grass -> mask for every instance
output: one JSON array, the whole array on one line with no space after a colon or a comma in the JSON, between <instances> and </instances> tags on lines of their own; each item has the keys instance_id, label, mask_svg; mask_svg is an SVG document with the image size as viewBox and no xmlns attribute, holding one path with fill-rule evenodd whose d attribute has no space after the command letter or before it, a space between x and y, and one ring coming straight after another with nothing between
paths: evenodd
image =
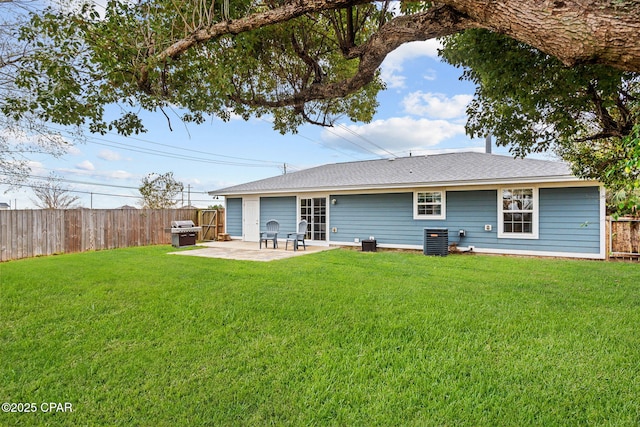
<instances>
[{"instance_id":1,"label":"grass","mask_svg":"<svg viewBox=\"0 0 640 427\"><path fill-rule=\"evenodd\" d=\"M246 262L165 255L174 248L160 246L38 258L0 264L0 402L36 403L37 413L0 413L0 425L135 425L152 426L203 425L451 425L462 426L639 425L640 416L640 265L634 264L480 256L426 257L420 254L388 252L365 253L349 250L337 250L268 263ZM71 402L72 413L42 413L42 402Z\"/></svg>"}]
</instances>

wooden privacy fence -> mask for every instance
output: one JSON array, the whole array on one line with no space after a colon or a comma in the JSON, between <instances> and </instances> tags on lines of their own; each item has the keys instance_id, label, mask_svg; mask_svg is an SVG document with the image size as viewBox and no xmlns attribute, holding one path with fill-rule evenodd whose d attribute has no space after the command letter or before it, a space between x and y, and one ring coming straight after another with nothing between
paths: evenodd
<instances>
[{"instance_id":1,"label":"wooden privacy fence","mask_svg":"<svg viewBox=\"0 0 640 427\"><path fill-rule=\"evenodd\" d=\"M164 231L174 220L191 220L198 224L198 209L169 209L163 210L133 209L98 210L80 209L68 210L8 210L0 211L0 261L12 260L37 256L97 250L171 243L171 234Z\"/></svg>"},{"instance_id":2,"label":"wooden privacy fence","mask_svg":"<svg viewBox=\"0 0 640 427\"><path fill-rule=\"evenodd\" d=\"M610 218L608 226L608 253L610 258L616 258L640 260L640 219L626 218L621 218L614 220Z\"/></svg>"}]
</instances>

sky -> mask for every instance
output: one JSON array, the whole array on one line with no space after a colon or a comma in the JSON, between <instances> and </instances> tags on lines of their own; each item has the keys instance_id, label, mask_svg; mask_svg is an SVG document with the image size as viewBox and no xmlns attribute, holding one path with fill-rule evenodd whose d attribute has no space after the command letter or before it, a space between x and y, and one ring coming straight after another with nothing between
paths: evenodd
<instances>
[{"instance_id":1,"label":"sky","mask_svg":"<svg viewBox=\"0 0 640 427\"><path fill-rule=\"evenodd\" d=\"M182 123L175 116L171 121L171 131L163 113L150 113L143 116L148 132L134 137L123 137L116 134L89 135L86 142L69 146L66 153L59 158L43 155L32 155L29 159L34 179L54 173L65 180L61 183L79 198L78 203L81 207L99 209L116 208L126 205L139 207L141 202L138 190L143 178L151 173L163 174L170 171L186 187L176 206L191 205L201 208L224 203L211 197L206 193L224 187L274 176L324 164L457 151L484 151L485 139L471 139L465 135L466 107L472 98L475 88L473 84L459 80L462 71L442 62L437 55L438 41L408 43L389 54L382 66L382 77L388 87L378 95L379 107L372 121L366 124L340 120L332 129L306 124L295 134L280 135L265 118L246 121L233 117L228 123L214 117L200 125ZM9 203L12 209L36 209L34 193L28 188L6 191L7 187L0 186L0 202ZM493 153L508 154L508 149L493 147Z\"/></svg>"}]
</instances>

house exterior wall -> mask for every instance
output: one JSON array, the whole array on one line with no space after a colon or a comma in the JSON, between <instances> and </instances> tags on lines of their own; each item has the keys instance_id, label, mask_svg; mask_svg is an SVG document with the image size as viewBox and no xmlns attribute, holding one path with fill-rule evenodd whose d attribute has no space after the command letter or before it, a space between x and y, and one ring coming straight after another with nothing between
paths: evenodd
<instances>
[{"instance_id":1,"label":"house exterior wall","mask_svg":"<svg viewBox=\"0 0 640 427\"><path fill-rule=\"evenodd\" d=\"M297 196L287 196L283 197L260 197L260 226L261 230L265 230L266 222L271 219L276 219L279 223L279 237L286 238L286 232L295 232L297 223L296 221L297 209L296 204Z\"/></svg>"},{"instance_id":2,"label":"house exterior wall","mask_svg":"<svg viewBox=\"0 0 640 427\"><path fill-rule=\"evenodd\" d=\"M600 228L605 226L604 221L600 221L599 208L600 195L598 187L585 187L562 189L558 188L546 189L540 189L540 240L547 243L543 250L568 250L581 253L598 253L600 241Z\"/></svg>"},{"instance_id":3,"label":"house exterior wall","mask_svg":"<svg viewBox=\"0 0 640 427\"><path fill-rule=\"evenodd\" d=\"M330 194L328 199L336 201L328 205L328 244L356 244L355 239L361 241L374 235L379 246L419 249L423 248L424 228L443 227L449 229L449 243L457 242L460 247L473 246L476 252L503 253L603 258L603 230L604 226L600 188L596 186L574 187L551 187L547 188L540 186L538 194L539 235L537 239L498 238L498 189L466 190L446 190L446 218L441 220L414 219L414 191L402 192L366 194ZM276 197L260 197L260 223L262 229L268 219L278 219L282 233L295 230L298 216L297 196L280 196ZM227 232L233 236L242 236L242 198L228 198L227 203ZM462 228L467 235L460 240L458 233ZM491 231L485 231L485 225L491 225Z\"/></svg>"},{"instance_id":4,"label":"house exterior wall","mask_svg":"<svg viewBox=\"0 0 640 427\"><path fill-rule=\"evenodd\" d=\"M482 191L447 191L446 196L446 220L417 220L413 218L413 193L376 194L362 195L332 195L331 199L336 199L336 204L331 206L330 229L338 231L331 233L331 242L354 242L355 238L362 240L374 236L379 245L392 245L421 248L423 244L424 228L449 228L449 242L458 242L458 229L465 229L467 236L461 244L478 246L496 240L497 208L497 190L484 190ZM484 230L484 224L491 224L494 232L488 234Z\"/></svg>"},{"instance_id":5,"label":"house exterior wall","mask_svg":"<svg viewBox=\"0 0 640 427\"><path fill-rule=\"evenodd\" d=\"M446 220L417 220L413 218L413 193L342 195L336 194L329 196L337 202L331 206L329 230L331 243L354 243L354 239L366 239L374 235L379 246L423 248L424 228L433 227L443 227L449 229L449 243L457 242L464 247L473 246L476 251L503 253L524 253L553 255L572 254L598 257L601 253L600 191L598 187L578 187L574 188L539 188L539 239L498 238L498 190L446 191ZM461 229L465 229L466 237L460 239L457 232ZM485 231L485 225L491 225L491 231Z\"/></svg>"},{"instance_id":6,"label":"house exterior wall","mask_svg":"<svg viewBox=\"0 0 640 427\"><path fill-rule=\"evenodd\" d=\"M226 222L225 220L226 228L226 233L230 235L230 236L239 237L243 236L242 223L243 225L242 210L242 198L226 198Z\"/></svg>"}]
</instances>

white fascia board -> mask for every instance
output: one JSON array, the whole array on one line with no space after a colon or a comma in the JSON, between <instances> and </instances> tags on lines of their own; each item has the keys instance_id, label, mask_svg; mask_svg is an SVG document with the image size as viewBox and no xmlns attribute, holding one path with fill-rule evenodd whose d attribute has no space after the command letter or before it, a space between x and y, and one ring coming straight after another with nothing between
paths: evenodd
<instances>
[{"instance_id":1,"label":"white fascia board","mask_svg":"<svg viewBox=\"0 0 640 427\"><path fill-rule=\"evenodd\" d=\"M599 181L584 180L571 176L553 176L549 177L510 178L495 180L456 181L427 182L419 182L395 184L359 185L350 186L316 187L286 188L282 189L264 190L255 189L230 193L212 191L207 194L214 196L222 196L229 197L249 195L269 196L278 195L290 195L303 193L307 194L320 193L327 194L342 193L376 193L397 190L409 190L417 188L425 188L472 189L495 188L499 186L519 184L536 185L542 188L549 187L569 187L600 186Z\"/></svg>"}]
</instances>

